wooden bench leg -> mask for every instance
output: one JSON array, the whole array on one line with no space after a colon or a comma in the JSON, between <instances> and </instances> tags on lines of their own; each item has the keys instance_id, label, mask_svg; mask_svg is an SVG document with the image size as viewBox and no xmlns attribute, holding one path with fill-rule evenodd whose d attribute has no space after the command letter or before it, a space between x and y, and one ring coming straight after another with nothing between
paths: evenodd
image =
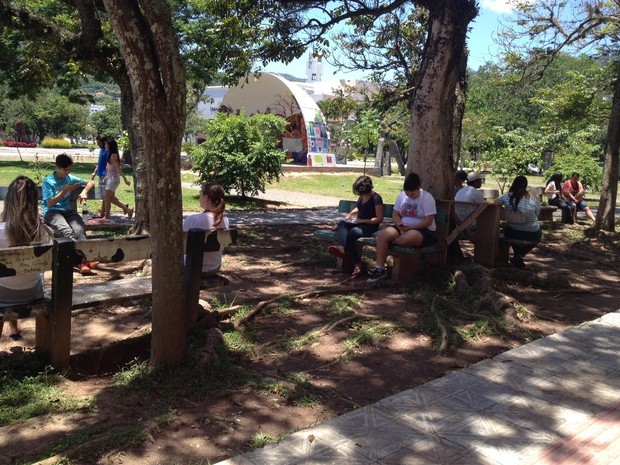
<instances>
[{"instance_id":1,"label":"wooden bench leg","mask_svg":"<svg viewBox=\"0 0 620 465\"><path fill-rule=\"evenodd\" d=\"M59 238L54 242L52 268L52 292L49 318L39 341L42 345L42 349L54 367L60 369L69 368L70 354L71 320L73 273L74 242L67 238Z\"/></svg>"},{"instance_id":2,"label":"wooden bench leg","mask_svg":"<svg viewBox=\"0 0 620 465\"><path fill-rule=\"evenodd\" d=\"M392 280L402 281L409 280L416 275L420 268L420 254L396 254L390 253L392 260Z\"/></svg>"}]
</instances>

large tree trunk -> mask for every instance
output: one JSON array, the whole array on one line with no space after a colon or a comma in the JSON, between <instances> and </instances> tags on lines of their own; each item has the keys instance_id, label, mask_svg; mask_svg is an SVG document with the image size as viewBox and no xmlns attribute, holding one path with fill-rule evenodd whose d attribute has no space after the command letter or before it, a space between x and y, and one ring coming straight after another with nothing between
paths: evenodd
<instances>
[{"instance_id":1,"label":"large tree trunk","mask_svg":"<svg viewBox=\"0 0 620 465\"><path fill-rule=\"evenodd\" d=\"M616 63L616 79L608 128L602 189L594 228L613 232L615 229L615 209L617 194L617 187L619 171L620 143L620 63Z\"/></svg>"},{"instance_id":2,"label":"large tree trunk","mask_svg":"<svg viewBox=\"0 0 620 465\"><path fill-rule=\"evenodd\" d=\"M135 203L134 208L135 212L134 219L134 223L130 231L133 234L148 234L149 228L148 183L147 160L144 156L144 151L141 146L141 141L137 133L138 129L137 120L135 116L135 104L130 84L129 77L126 75L116 79L120 88L121 94L121 119L123 129L127 130L132 153L134 180L134 191Z\"/></svg>"},{"instance_id":3,"label":"large tree trunk","mask_svg":"<svg viewBox=\"0 0 620 465\"><path fill-rule=\"evenodd\" d=\"M180 173L180 150L185 119L185 74L171 20L170 6L166 1L158 0L137 3L124 0L103 0L114 31L119 40L121 52L128 72L135 104L134 114L143 157L148 160L149 203L151 233L154 239L152 255L153 269L151 365L171 365L179 363L184 355L186 346L186 323L183 287L182 211Z\"/></svg>"},{"instance_id":4,"label":"large tree trunk","mask_svg":"<svg viewBox=\"0 0 620 465\"><path fill-rule=\"evenodd\" d=\"M456 88L459 83L465 51L466 37L468 25L478 12L475 0L424 0L414 2L429 9L428 35L424 50L424 55L414 93L412 108L412 122L407 173L416 172L420 175L424 188L431 192L436 199L448 199L452 197L452 185L454 166L454 139L456 95Z\"/></svg>"}]
</instances>

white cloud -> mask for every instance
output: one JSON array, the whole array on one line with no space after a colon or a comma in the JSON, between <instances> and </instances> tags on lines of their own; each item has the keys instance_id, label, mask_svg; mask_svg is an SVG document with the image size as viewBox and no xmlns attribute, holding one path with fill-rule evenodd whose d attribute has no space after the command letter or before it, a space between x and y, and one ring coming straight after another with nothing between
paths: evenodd
<instances>
[{"instance_id":1,"label":"white cloud","mask_svg":"<svg viewBox=\"0 0 620 465\"><path fill-rule=\"evenodd\" d=\"M510 13L514 8L514 1L512 2L509 0L481 0L480 3L481 8L486 9L492 10L493 12L500 13Z\"/></svg>"}]
</instances>

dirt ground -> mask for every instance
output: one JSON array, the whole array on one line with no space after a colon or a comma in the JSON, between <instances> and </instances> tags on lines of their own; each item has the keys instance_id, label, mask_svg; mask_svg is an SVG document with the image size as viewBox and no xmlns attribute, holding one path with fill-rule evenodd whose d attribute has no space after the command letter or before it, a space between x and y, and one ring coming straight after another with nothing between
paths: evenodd
<instances>
[{"instance_id":1,"label":"dirt ground","mask_svg":"<svg viewBox=\"0 0 620 465\"><path fill-rule=\"evenodd\" d=\"M51 457L41 463L61 463L84 464L212 464L249 450L258 438L275 438L313 425L454 371L532 340L619 309L620 296L617 236L575 241L582 231L555 223L546 229L543 242L528 259L525 271L508 266L488 270L472 265L470 246L463 242L465 258L445 271L429 269L416 281L403 286L386 281L372 287L362 279L352 280L334 268L335 260L325 252L328 244L312 239L312 231L329 225L246 228L240 231L238 244L227 249L220 277L206 283L200 297L214 308L241 305L251 309L264 300L332 286L329 290L278 302L265 308L245 324L241 334L245 345L226 336L234 332L229 320L220 323L228 346L227 353L208 359L212 364L224 358L237 369L229 371L229 388L200 392L180 390L177 395L155 387L146 391L116 387L111 373L132 360L148 358L148 339L143 336L150 326L149 302L133 302L129 305L81 310L74 314L72 338L72 371L61 387L65 395L91 399L94 407L89 413L46 415L0 429L0 447L0 464L29 463ZM24 339L19 344L2 339L0 350L12 350L15 356L34 345L34 322L23 321ZM76 276L76 283L134 274L141 264L121 268L100 268L93 277ZM72 447L62 450L54 447L62 437L79 433L85 436ZM447 329L448 350L440 354L441 331L436 321L442 321ZM149 411L165 397L173 399L164 413L153 414ZM468 286L463 287L451 277L457 269L464 272ZM498 295L510 303L509 309L496 306ZM491 294L483 285L492 282Z\"/></svg>"}]
</instances>

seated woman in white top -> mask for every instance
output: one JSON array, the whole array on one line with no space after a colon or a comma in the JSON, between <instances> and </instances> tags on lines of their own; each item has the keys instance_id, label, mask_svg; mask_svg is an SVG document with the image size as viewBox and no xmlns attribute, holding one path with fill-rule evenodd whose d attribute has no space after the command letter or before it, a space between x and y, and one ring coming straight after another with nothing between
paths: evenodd
<instances>
[{"instance_id":1,"label":"seated woman in white top","mask_svg":"<svg viewBox=\"0 0 620 465\"><path fill-rule=\"evenodd\" d=\"M201 186L200 193L200 205L204 212L186 217L183 223L183 231L187 232L191 229L202 229L206 230L221 229L225 229L229 227L229 220L224 214L225 207L224 190L219 184L211 183L205 183ZM204 253L202 272L203 277L215 275L220 271L223 249L221 246L219 251L207 252Z\"/></svg>"},{"instance_id":2,"label":"seated woman in white top","mask_svg":"<svg viewBox=\"0 0 620 465\"><path fill-rule=\"evenodd\" d=\"M553 173L547 184L544 192L547 196L549 205L555 206L562 210L562 222L568 224L574 224L573 218L574 216L574 206L572 206L567 202L565 200L562 193L562 185L563 177L561 173Z\"/></svg>"},{"instance_id":3,"label":"seated woman in white top","mask_svg":"<svg viewBox=\"0 0 620 465\"><path fill-rule=\"evenodd\" d=\"M19 176L9 185L1 218L0 227L0 248L41 244L52 244L53 236L51 232L41 219L38 210L38 194L36 185L32 180L24 176ZM7 307L31 302L43 298L43 274L38 272L0 278L0 307ZM22 338L16 321L9 321L11 339L18 340ZM0 321L0 336L3 328L3 322Z\"/></svg>"},{"instance_id":4,"label":"seated woman in white top","mask_svg":"<svg viewBox=\"0 0 620 465\"><path fill-rule=\"evenodd\" d=\"M538 215L540 212L540 203L537 199L530 196L527 190L527 177L520 175L515 178L508 192L494 201L500 204L510 211L522 212L524 216L524 222L507 222L504 228L504 234L507 239L514 239L531 242L527 245L512 245L513 253L513 257L509 260L513 265L519 268L525 267L523 257L533 249L540 241L542 237L542 232L538 219Z\"/></svg>"}]
</instances>

